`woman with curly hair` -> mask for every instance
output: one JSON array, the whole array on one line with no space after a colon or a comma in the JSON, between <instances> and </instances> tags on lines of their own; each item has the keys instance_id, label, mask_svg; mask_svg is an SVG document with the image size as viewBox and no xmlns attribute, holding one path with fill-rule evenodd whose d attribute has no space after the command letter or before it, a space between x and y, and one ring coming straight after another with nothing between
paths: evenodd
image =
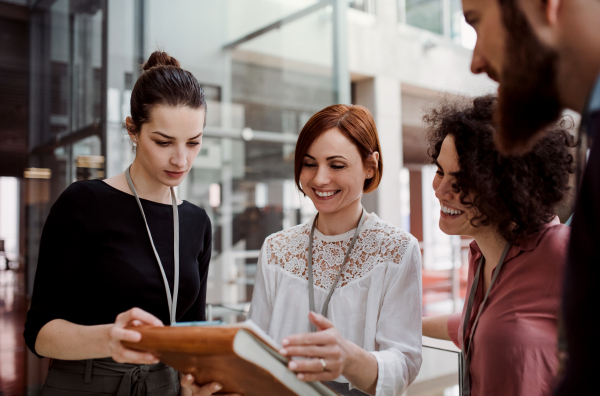
<instances>
[{"instance_id":1,"label":"woman with curly hair","mask_svg":"<svg viewBox=\"0 0 600 396\"><path fill-rule=\"evenodd\" d=\"M430 337L451 340L461 348L463 356L463 395L546 395L551 393L558 364L556 343L563 268L566 256L570 230L559 222L555 211L568 192L569 174L573 173L572 138L561 125L556 127L535 143L531 152L520 156L502 156L495 147L492 114L496 101L495 95L476 98L468 107L448 103L432 112L424 118L429 127L429 154L438 169L432 185L441 204L440 229L448 235L468 235L475 239L470 245L467 296L462 313L423 318L423 334Z\"/></svg>"}]
</instances>

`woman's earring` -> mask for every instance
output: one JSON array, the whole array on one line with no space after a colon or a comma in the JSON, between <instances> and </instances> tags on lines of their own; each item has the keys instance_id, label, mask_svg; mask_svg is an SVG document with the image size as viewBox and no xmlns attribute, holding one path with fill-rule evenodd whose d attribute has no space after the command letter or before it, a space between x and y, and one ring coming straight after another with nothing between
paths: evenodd
<instances>
[{"instance_id":1,"label":"woman's earring","mask_svg":"<svg viewBox=\"0 0 600 396\"><path fill-rule=\"evenodd\" d=\"M133 143L133 147L136 148L137 146L137 141L134 141Z\"/></svg>"}]
</instances>

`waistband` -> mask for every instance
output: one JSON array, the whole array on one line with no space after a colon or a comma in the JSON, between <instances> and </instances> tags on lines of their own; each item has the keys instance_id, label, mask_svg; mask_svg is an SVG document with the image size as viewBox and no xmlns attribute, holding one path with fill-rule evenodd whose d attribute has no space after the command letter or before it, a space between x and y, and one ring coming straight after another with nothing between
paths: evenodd
<instances>
[{"instance_id":1,"label":"waistband","mask_svg":"<svg viewBox=\"0 0 600 396\"><path fill-rule=\"evenodd\" d=\"M57 371L84 375L84 383L91 383L92 375L109 376L118 376L123 377L118 389L116 396L122 396L137 395L141 394L142 385L151 373L160 374L163 372L174 370L173 368L162 363L150 365L142 365L116 362L111 358L102 358L100 359L95 359L72 361L60 360L54 359L51 364L51 369Z\"/></svg>"}]
</instances>

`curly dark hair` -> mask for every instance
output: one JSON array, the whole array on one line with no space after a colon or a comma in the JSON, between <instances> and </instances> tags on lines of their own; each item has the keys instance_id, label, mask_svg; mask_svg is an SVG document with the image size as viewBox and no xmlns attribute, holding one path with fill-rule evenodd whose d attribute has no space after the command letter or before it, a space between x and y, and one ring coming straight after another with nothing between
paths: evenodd
<instances>
[{"instance_id":1,"label":"curly dark hair","mask_svg":"<svg viewBox=\"0 0 600 396\"><path fill-rule=\"evenodd\" d=\"M499 153L494 142L493 111L497 102L496 95L486 95L464 103L446 101L437 108L430 111L424 118L427 128L429 144L428 153L434 164L439 156L443 140L450 134L453 138L461 170L455 173L456 181L456 192L460 192L460 201L466 207L475 207L477 214L471 221L472 226L493 225L502 237L516 245L522 237L538 231L555 217L559 203L568 195L570 174L574 173L574 158L570 149L576 145L573 136L567 132L573 121L564 119L542 136L528 153L515 156L504 156ZM472 191L473 201L468 201L467 197Z\"/></svg>"}]
</instances>

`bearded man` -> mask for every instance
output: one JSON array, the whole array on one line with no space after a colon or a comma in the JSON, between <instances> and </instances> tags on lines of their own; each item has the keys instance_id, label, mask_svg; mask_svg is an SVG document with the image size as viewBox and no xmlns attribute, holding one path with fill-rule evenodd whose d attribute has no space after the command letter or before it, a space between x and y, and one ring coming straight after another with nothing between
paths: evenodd
<instances>
[{"instance_id":1,"label":"bearded man","mask_svg":"<svg viewBox=\"0 0 600 396\"><path fill-rule=\"evenodd\" d=\"M474 73L486 73L499 83L498 93L499 101L495 114L498 130L496 141L500 149L508 154L526 152L546 128L558 120L566 107L582 114L580 139L584 148L589 147L588 160L581 180L572 225L572 233L564 284L563 315L567 341L566 366L556 390L556 395L598 395L596 375L600 370L600 345L597 341L599 325L596 290L600 284L600 0L463 0L463 8L466 20L477 31L477 43L474 50L471 68Z\"/></svg>"}]
</instances>

